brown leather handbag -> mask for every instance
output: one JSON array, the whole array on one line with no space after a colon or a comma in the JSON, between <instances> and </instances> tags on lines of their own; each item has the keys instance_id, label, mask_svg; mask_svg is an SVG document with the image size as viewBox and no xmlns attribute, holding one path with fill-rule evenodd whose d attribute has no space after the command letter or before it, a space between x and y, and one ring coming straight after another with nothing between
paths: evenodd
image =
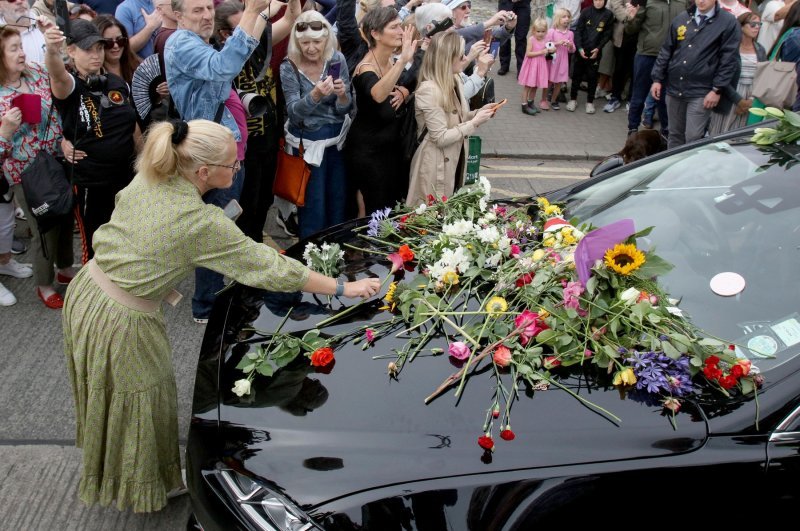
<instances>
[{"instance_id":1,"label":"brown leather handbag","mask_svg":"<svg viewBox=\"0 0 800 531\"><path fill-rule=\"evenodd\" d=\"M311 174L311 170L303 158L304 149L301 138L298 156L286 152L285 147L285 141L281 137L279 144L276 173L273 186L273 194L286 200L300 207L305 206L305 198L306 188Z\"/></svg>"}]
</instances>

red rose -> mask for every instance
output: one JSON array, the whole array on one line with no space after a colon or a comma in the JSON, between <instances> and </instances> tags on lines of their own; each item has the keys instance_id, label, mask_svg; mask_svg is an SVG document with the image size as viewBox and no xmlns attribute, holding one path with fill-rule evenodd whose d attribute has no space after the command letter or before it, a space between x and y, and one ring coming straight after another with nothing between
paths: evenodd
<instances>
[{"instance_id":1,"label":"red rose","mask_svg":"<svg viewBox=\"0 0 800 531\"><path fill-rule=\"evenodd\" d=\"M703 372L707 379L711 380L715 380L719 379L722 375L722 371L715 365L707 365L703 368Z\"/></svg>"},{"instance_id":2,"label":"red rose","mask_svg":"<svg viewBox=\"0 0 800 531\"><path fill-rule=\"evenodd\" d=\"M489 436L485 436L478 437L478 443L480 447L486 450L493 450L494 446L493 439Z\"/></svg>"},{"instance_id":3,"label":"red rose","mask_svg":"<svg viewBox=\"0 0 800 531\"><path fill-rule=\"evenodd\" d=\"M513 431L511 429L507 429L500 432L500 436L503 440L510 441L515 439L515 435Z\"/></svg>"},{"instance_id":4,"label":"red rose","mask_svg":"<svg viewBox=\"0 0 800 531\"><path fill-rule=\"evenodd\" d=\"M716 356L713 355L706 358L705 363L706 366L712 365L716 365L719 363L720 359Z\"/></svg>"},{"instance_id":5,"label":"red rose","mask_svg":"<svg viewBox=\"0 0 800 531\"><path fill-rule=\"evenodd\" d=\"M311 365L317 367L324 367L331 363L334 359L334 355L333 350L329 347L323 347L314 351L311 356Z\"/></svg>"},{"instance_id":6,"label":"red rose","mask_svg":"<svg viewBox=\"0 0 800 531\"><path fill-rule=\"evenodd\" d=\"M557 357L553 356L547 356L544 360L543 366L547 369L551 369L560 366L562 363Z\"/></svg>"},{"instance_id":7,"label":"red rose","mask_svg":"<svg viewBox=\"0 0 800 531\"><path fill-rule=\"evenodd\" d=\"M742 366L737 364L736 364L731 367L730 375L736 378L737 379L741 378L744 374L744 370Z\"/></svg>"},{"instance_id":8,"label":"red rose","mask_svg":"<svg viewBox=\"0 0 800 531\"><path fill-rule=\"evenodd\" d=\"M415 255L408 245L403 245L398 249L398 253L404 262L408 262L413 260Z\"/></svg>"},{"instance_id":9,"label":"red rose","mask_svg":"<svg viewBox=\"0 0 800 531\"><path fill-rule=\"evenodd\" d=\"M718 380L721 387L725 389L729 389L735 386L737 382L736 376L727 375L722 377Z\"/></svg>"},{"instance_id":10,"label":"red rose","mask_svg":"<svg viewBox=\"0 0 800 531\"><path fill-rule=\"evenodd\" d=\"M515 283L517 287L521 287L527 284L531 283L534 278L534 274L530 273L526 273L521 276L521 277L517 279Z\"/></svg>"}]
</instances>

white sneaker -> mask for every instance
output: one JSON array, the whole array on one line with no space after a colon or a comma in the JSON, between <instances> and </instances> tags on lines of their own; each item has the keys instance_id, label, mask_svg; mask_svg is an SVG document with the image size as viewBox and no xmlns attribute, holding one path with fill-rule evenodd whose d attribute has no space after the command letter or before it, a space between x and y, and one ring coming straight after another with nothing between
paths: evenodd
<instances>
[{"instance_id":1,"label":"white sneaker","mask_svg":"<svg viewBox=\"0 0 800 531\"><path fill-rule=\"evenodd\" d=\"M576 110L577 106L577 101L575 100L570 100L567 104L566 106L566 110L572 112Z\"/></svg>"},{"instance_id":2,"label":"white sneaker","mask_svg":"<svg viewBox=\"0 0 800 531\"><path fill-rule=\"evenodd\" d=\"M595 98L601 98L607 96L609 93L603 89L597 88L595 92Z\"/></svg>"},{"instance_id":3,"label":"white sneaker","mask_svg":"<svg viewBox=\"0 0 800 531\"><path fill-rule=\"evenodd\" d=\"M0 275L5 275L17 278L27 278L32 276L33 274L32 268L21 264L12 259L10 259L8 263L0 265Z\"/></svg>"},{"instance_id":4,"label":"white sneaker","mask_svg":"<svg viewBox=\"0 0 800 531\"><path fill-rule=\"evenodd\" d=\"M0 306L11 306L16 304L17 300L13 293L6 288L0 282Z\"/></svg>"},{"instance_id":5,"label":"white sneaker","mask_svg":"<svg viewBox=\"0 0 800 531\"><path fill-rule=\"evenodd\" d=\"M16 207L15 212L15 217L18 219L22 220L26 220L27 219L24 212L20 207Z\"/></svg>"},{"instance_id":6,"label":"white sneaker","mask_svg":"<svg viewBox=\"0 0 800 531\"><path fill-rule=\"evenodd\" d=\"M596 111L594 106L593 103L587 103L585 108L585 112L588 114L594 114Z\"/></svg>"}]
</instances>

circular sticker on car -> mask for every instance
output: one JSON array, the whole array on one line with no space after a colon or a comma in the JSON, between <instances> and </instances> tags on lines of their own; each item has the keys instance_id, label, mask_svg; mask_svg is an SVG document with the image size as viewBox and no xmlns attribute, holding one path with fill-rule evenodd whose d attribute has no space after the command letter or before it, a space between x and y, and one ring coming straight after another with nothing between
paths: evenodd
<instances>
[{"instance_id":1,"label":"circular sticker on car","mask_svg":"<svg viewBox=\"0 0 800 531\"><path fill-rule=\"evenodd\" d=\"M721 296L731 296L739 294L745 287L745 279L737 273L731 272L724 272L716 275L710 280L710 287L713 292Z\"/></svg>"},{"instance_id":2,"label":"circular sticker on car","mask_svg":"<svg viewBox=\"0 0 800 531\"><path fill-rule=\"evenodd\" d=\"M747 346L755 355L759 355L765 357L774 355L778 349L778 343L774 338L768 335L759 335L751 338L747 341Z\"/></svg>"}]
</instances>

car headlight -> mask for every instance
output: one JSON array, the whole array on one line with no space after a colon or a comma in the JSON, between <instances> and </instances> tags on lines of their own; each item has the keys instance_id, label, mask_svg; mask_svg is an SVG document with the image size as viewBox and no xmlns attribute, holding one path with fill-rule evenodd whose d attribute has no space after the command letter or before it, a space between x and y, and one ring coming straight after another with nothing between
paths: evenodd
<instances>
[{"instance_id":1,"label":"car headlight","mask_svg":"<svg viewBox=\"0 0 800 531\"><path fill-rule=\"evenodd\" d=\"M231 469L224 469L215 471L219 484L225 491L229 498L236 502L241 511L257 528L267 531L320 531L319 527L314 524L306 514L285 497L254 481L248 477Z\"/></svg>"}]
</instances>

